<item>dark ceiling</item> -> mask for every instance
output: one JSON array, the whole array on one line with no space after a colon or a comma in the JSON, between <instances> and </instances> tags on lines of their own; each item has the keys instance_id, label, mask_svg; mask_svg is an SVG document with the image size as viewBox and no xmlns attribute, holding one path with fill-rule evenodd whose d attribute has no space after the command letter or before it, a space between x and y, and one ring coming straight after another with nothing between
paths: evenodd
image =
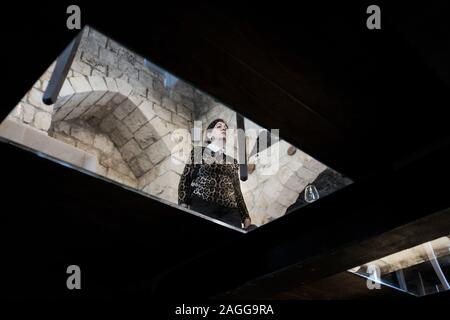
<instances>
[{"instance_id":1,"label":"dark ceiling","mask_svg":"<svg viewBox=\"0 0 450 320\"><path fill-rule=\"evenodd\" d=\"M281 137L355 181L353 185L303 209L246 235L242 235L107 183L60 166L2 143L2 178L6 188L2 197L6 222L3 243L8 245L5 274L9 275L5 288L15 295L30 297L39 291L26 289L26 279L18 280L33 261L41 261L42 285L47 288L42 296L71 296L64 288L66 263L79 263L87 269L87 283L95 283L83 293L91 297L121 296L125 294L211 297L291 266L298 272L292 287L336 274L356 265L447 233L448 212L442 213L440 222L426 220L429 215L450 207L445 181L449 178L449 130L447 112L449 101L449 26L444 3L427 3L426 7L381 2L382 30L368 30L365 25L367 2L356 4L309 2L294 5L232 5L153 3L149 6L81 3L82 22L92 26L267 128L279 128ZM2 119L7 114L76 34L65 27L67 5L58 2L8 9L12 20L2 20L2 70L9 89L3 94ZM411 227L417 219L425 219L426 235L410 237ZM271 294L290 293L280 283L273 280ZM422 193L425 185L433 185L432 201ZM366 250L369 239L377 239L378 247ZM391 231L402 226L401 233Z\"/></svg>"}]
</instances>

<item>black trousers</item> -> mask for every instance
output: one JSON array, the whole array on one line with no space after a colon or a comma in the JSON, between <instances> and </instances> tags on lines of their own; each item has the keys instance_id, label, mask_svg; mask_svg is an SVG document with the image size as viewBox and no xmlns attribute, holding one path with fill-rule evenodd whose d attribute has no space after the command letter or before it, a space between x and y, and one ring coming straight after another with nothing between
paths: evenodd
<instances>
[{"instance_id":1,"label":"black trousers","mask_svg":"<svg viewBox=\"0 0 450 320\"><path fill-rule=\"evenodd\" d=\"M225 207L215 203L207 201L194 194L192 194L190 209L208 216L221 221L238 228L242 228L241 223L241 218L239 210L236 208Z\"/></svg>"}]
</instances>

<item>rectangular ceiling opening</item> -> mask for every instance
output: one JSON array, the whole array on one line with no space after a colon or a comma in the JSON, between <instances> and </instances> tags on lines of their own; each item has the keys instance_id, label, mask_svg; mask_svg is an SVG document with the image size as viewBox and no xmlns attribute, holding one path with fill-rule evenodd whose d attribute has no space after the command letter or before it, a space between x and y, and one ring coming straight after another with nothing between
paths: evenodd
<instances>
[{"instance_id":1,"label":"rectangular ceiling opening","mask_svg":"<svg viewBox=\"0 0 450 320\"><path fill-rule=\"evenodd\" d=\"M176 76L126 48L111 38L90 27L85 27L78 39L71 44L25 94L0 126L0 136L4 142L13 143L63 164L109 181L225 226L244 232L254 229L349 185L352 181L284 140L282 130L264 128Z\"/></svg>"}]
</instances>

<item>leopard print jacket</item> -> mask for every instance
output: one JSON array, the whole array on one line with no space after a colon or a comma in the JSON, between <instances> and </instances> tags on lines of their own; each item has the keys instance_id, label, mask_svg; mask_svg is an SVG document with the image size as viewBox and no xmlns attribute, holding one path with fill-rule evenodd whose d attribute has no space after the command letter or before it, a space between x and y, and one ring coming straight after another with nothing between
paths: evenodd
<instances>
[{"instance_id":1,"label":"leopard print jacket","mask_svg":"<svg viewBox=\"0 0 450 320\"><path fill-rule=\"evenodd\" d=\"M238 172L239 166L236 160L220 152L214 152L205 146L201 148L193 148L191 152L190 161L186 164L179 183L178 192L178 203L189 205L193 194L194 194L209 202L214 202L220 205L233 208L238 208L241 215L242 223L249 216L241 190Z\"/></svg>"}]
</instances>

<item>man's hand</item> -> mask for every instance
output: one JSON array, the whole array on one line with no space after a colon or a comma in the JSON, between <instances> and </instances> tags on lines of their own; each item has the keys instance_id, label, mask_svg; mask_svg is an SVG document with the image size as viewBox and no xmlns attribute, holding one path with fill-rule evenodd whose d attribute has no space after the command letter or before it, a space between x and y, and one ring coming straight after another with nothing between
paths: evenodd
<instances>
[{"instance_id":1,"label":"man's hand","mask_svg":"<svg viewBox=\"0 0 450 320\"><path fill-rule=\"evenodd\" d=\"M247 229L251 224L251 220L250 218L246 218L244 221L244 229Z\"/></svg>"}]
</instances>

